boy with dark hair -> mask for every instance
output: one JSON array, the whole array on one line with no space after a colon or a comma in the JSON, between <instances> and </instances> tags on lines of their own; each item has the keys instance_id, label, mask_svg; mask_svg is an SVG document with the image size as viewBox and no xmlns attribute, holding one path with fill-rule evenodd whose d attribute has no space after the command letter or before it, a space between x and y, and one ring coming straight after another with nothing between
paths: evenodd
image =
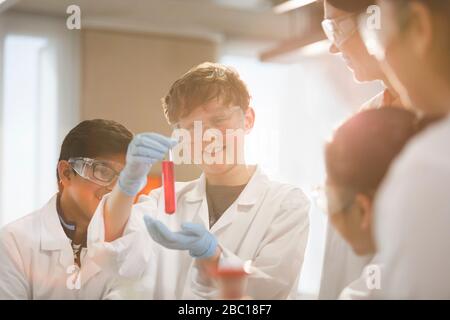
<instances>
[{"instance_id":1,"label":"boy with dark hair","mask_svg":"<svg viewBox=\"0 0 450 320\"><path fill-rule=\"evenodd\" d=\"M94 249L88 244L89 224L97 206L103 196L112 190L125 163L125 157L128 146L133 137L132 133L117 122L97 119L84 121L79 124L68 133L63 142L57 167L58 191L44 207L6 226L1 230L0 243L0 299L102 299L115 297L118 293L116 289L117 275L114 266L107 262L106 256L95 254Z\"/></svg>"}]
</instances>

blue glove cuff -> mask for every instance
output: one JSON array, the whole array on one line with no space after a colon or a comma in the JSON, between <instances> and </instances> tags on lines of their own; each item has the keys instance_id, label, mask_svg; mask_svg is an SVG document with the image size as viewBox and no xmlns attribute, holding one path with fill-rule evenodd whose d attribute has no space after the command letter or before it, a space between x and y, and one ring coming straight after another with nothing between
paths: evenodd
<instances>
[{"instance_id":1,"label":"blue glove cuff","mask_svg":"<svg viewBox=\"0 0 450 320\"><path fill-rule=\"evenodd\" d=\"M125 176L124 171L123 170L119 176L118 183L119 188L122 192L129 196L133 196L137 195L140 190L145 186L147 181L147 177L142 177L144 178L137 180L133 180L135 181L125 178Z\"/></svg>"}]
</instances>

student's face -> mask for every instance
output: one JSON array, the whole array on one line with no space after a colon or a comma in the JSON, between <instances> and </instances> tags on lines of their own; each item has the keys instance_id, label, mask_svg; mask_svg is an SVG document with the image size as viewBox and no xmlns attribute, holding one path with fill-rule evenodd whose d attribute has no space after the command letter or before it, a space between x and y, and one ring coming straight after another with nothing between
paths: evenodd
<instances>
[{"instance_id":1,"label":"student's face","mask_svg":"<svg viewBox=\"0 0 450 320\"><path fill-rule=\"evenodd\" d=\"M375 253L375 247L372 232L372 200L367 196L362 194L358 194L352 199L339 199L339 196L331 197L334 199L329 199L329 219L331 224L339 233L351 246L354 252L358 255L365 255ZM331 193L334 191L328 191Z\"/></svg>"},{"instance_id":2,"label":"student's face","mask_svg":"<svg viewBox=\"0 0 450 320\"><path fill-rule=\"evenodd\" d=\"M191 154L193 162L195 143L200 146L203 162L199 165L205 174L223 174L232 168L242 160L244 159L244 149L245 135L250 132L253 127L255 116L253 109L249 107L245 112L239 106L226 106L220 100L214 99L203 105L194 109L189 115L181 119L178 125L181 128L190 130L191 136ZM201 120L202 128L201 135L196 135L193 131L194 123ZM221 133L217 138L222 137L221 142L216 144L216 135L208 136L207 130L211 133ZM223 159L222 163L205 163L205 159ZM233 155L232 161L226 162L227 153ZM235 133L235 136L229 133Z\"/></svg>"},{"instance_id":3,"label":"student's face","mask_svg":"<svg viewBox=\"0 0 450 320\"><path fill-rule=\"evenodd\" d=\"M333 54L340 54L345 62L348 68L353 72L355 80L360 82L378 80L383 80L384 76L377 60L369 54L358 32L356 30L351 37L338 47L336 44L332 43L329 50ZM349 15L349 13L331 6L327 1L324 1L325 19L337 19Z\"/></svg>"},{"instance_id":4,"label":"student's face","mask_svg":"<svg viewBox=\"0 0 450 320\"><path fill-rule=\"evenodd\" d=\"M67 194L67 198L71 200L71 204L88 222L91 219L100 201L104 195L112 191L117 179L107 186L101 186L90 180L84 178L74 172L70 164L66 161L61 161L58 165L58 169L62 186L62 192ZM97 157L95 160L107 161L109 166L119 173L123 168L125 164L125 154L116 154L116 155Z\"/></svg>"}]
</instances>

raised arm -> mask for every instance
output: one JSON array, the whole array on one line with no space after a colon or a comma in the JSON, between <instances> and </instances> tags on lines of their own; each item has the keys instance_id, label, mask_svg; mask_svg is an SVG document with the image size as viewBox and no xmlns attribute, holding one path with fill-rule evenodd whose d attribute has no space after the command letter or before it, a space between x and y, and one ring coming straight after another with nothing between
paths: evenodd
<instances>
[{"instance_id":1,"label":"raised arm","mask_svg":"<svg viewBox=\"0 0 450 320\"><path fill-rule=\"evenodd\" d=\"M155 133L143 133L135 136L128 148L125 167L120 174L118 182L105 202L104 209L105 241L110 242L118 238L122 235L130 215L134 199L137 194L144 186L147 180L147 176L153 164L163 159L168 150L177 143L175 140Z\"/></svg>"}]
</instances>

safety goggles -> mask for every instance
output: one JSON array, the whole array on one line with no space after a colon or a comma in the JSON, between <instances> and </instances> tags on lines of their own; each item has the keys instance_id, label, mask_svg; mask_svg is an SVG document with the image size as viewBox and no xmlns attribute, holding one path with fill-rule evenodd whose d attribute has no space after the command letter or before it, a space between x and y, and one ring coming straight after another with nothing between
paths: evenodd
<instances>
[{"instance_id":1,"label":"safety goggles","mask_svg":"<svg viewBox=\"0 0 450 320\"><path fill-rule=\"evenodd\" d=\"M71 166L76 173L83 178L88 180L98 185L103 186L108 186L114 183L117 179L120 173L113 167L121 168L123 166L121 164L111 161L91 159L89 158L77 157L75 158L70 158L68 161Z\"/></svg>"},{"instance_id":2,"label":"safety goggles","mask_svg":"<svg viewBox=\"0 0 450 320\"><path fill-rule=\"evenodd\" d=\"M346 200L345 202L341 200L342 194L338 193L338 190L328 186L321 186L314 188L312 195L313 200L315 204L321 211L329 216L331 216L339 212L344 212L351 208L354 201L354 197L348 194L345 196Z\"/></svg>"},{"instance_id":3,"label":"safety goggles","mask_svg":"<svg viewBox=\"0 0 450 320\"><path fill-rule=\"evenodd\" d=\"M229 128L232 129L231 122L232 118L233 120L234 115L240 112L243 114L243 109L239 106L233 106L231 107L227 107L216 111L209 116L204 119L196 119L188 121L181 121L173 125L173 129L184 129L192 132L195 127L195 122L199 121L202 123L202 127L205 129L211 128L216 129L223 131Z\"/></svg>"},{"instance_id":4,"label":"safety goggles","mask_svg":"<svg viewBox=\"0 0 450 320\"><path fill-rule=\"evenodd\" d=\"M338 47L342 46L358 29L357 16L356 14L352 14L332 19L326 19L322 21L322 27L327 38L332 42Z\"/></svg>"}]
</instances>

